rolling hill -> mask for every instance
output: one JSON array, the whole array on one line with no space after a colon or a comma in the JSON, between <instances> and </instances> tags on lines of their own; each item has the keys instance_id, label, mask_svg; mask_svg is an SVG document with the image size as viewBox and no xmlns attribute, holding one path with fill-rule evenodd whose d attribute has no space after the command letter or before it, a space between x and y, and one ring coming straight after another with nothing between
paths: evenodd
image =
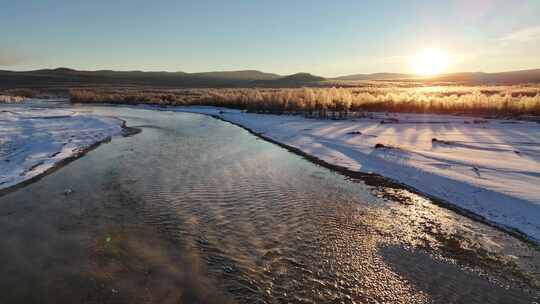
<instances>
[{"instance_id":1,"label":"rolling hill","mask_svg":"<svg viewBox=\"0 0 540 304\"><path fill-rule=\"evenodd\" d=\"M372 74L356 74L343 76L332 78L332 80L356 81L369 80L393 80L406 79L415 78L419 76L411 74L395 73L374 73Z\"/></svg>"},{"instance_id":2,"label":"rolling hill","mask_svg":"<svg viewBox=\"0 0 540 304\"><path fill-rule=\"evenodd\" d=\"M259 86L284 87L293 87L312 84L320 82L326 80L325 78L307 73L297 73L291 75L269 80L264 80L254 81L252 85Z\"/></svg>"},{"instance_id":3,"label":"rolling hill","mask_svg":"<svg viewBox=\"0 0 540 304\"><path fill-rule=\"evenodd\" d=\"M531 83L536 83L540 82L540 69L531 69L529 70L511 71L494 73L472 72L461 73L445 74L427 78L423 78L423 80L442 82L452 82L472 84L508 84Z\"/></svg>"},{"instance_id":4,"label":"rolling hill","mask_svg":"<svg viewBox=\"0 0 540 304\"><path fill-rule=\"evenodd\" d=\"M197 73L175 72L117 71L109 70L83 71L66 68L57 68L28 71L10 71L0 70L0 88L16 88L20 87L37 88L62 88L92 86L141 86L194 88L201 87L291 87L337 85L333 82L325 83L325 80L338 81L367 81L374 80L399 81L444 82L462 84L503 84L540 83L540 69L536 69L495 73L471 72L446 74L429 77L421 77L411 74L391 73L357 74L327 79L307 73L298 73L285 76L253 70L207 72Z\"/></svg>"},{"instance_id":5,"label":"rolling hill","mask_svg":"<svg viewBox=\"0 0 540 304\"><path fill-rule=\"evenodd\" d=\"M100 70L96 71L82 71L65 68L58 68L56 69L46 69L20 72L14 71L0 71L0 87L8 88L13 87L75 87L93 85L119 85L123 86L136 85L160 86L169 87L228 87L251 86L253 81L279 79L279 75L252 70L197 73L173 72L159 72L125 71Z\"/></svg>"}]
</instances>

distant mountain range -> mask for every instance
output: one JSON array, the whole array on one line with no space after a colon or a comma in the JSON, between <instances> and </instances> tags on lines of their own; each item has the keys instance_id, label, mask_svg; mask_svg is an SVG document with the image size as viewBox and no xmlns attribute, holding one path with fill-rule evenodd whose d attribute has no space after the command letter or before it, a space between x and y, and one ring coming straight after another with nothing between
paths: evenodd
<instances>
[{"instance_id":1,"label":"distant mountain range","mask_svg":"<svg viewBox=\"0 0 540 304\"><path fill-rule=\"evenodd\" d=\"M0 87L21 87L25 86L36 87L68 87L92 85L142 85L172 87L215 87L246 86L255 81L260 81L277 79L281 77L280 75L251 70L196 73L174 72L159 72L125 71L100 70L96 71L82 71L65 68L58 68L19 72L13 71L0 71Z\"/></svg>"},{"instance_id":2,"label":"distant mountain range","mask_svg":"<svg viewBox=\"0 0 540 304\"><path fill-rule=\"evenodd\" d=\"M447 74L435 76L428 79L429 81L446 82L472 83L479 84L508 84L531 83L540 83L540 69L531 69L529 70L512 71L495 73L471 72Z\"/></svg>"},{"instance_id":3,"label":"distant mountain range","mask_svg":"<svg viewBox=\"0 0 540 304\"><path fill-rule=\"evenodd\" d=\"M405 79L416 78L419 76L411 74L393 73L374 73L372 74L356 74L331 78L334 80L354 81L371 80L378 80Z\"/></svg>"},{"instance_id":4,"label":"distant mountain range","mask_svg":"<svg viewBox=\"0 0 540 304\"><path fill-rule=\"evenodd\" d=\"M321 82L326 80L325 78L307 73L296 73L296 74L280 77L272 79L262 80L253 81L253 85L258 86L286 87L293 87L312 84Z\"/></svg>"},{"instance_id":5,"label":"distant mountain range","mask_svg":"<svg viewBox=\"0 0 540 304\"><path fill-rule=\"evenodd\" d=\"M189 74L185 73L183 74L203 78L225 79L238 80L254 81L261 80L271 80L278 79L283 76L276 74L270 73L266 73L255 70L243 70L239 71L232 71L210 72L195 73Z\"/></svg>"},{"instance_id":6,"label":"distant mountain range","mask_svg":"<svg viewBox=\"0 0 540 304\"><path fill-rule=\"evenodd\" d=\"M416 75L395 73L358 74L332 78L325 78L307 73L299 73L285 76L253 70L207 72L199 73L171 72L116 71L109 70L82 71L66 68L26 71L6 71L0 70L0 87L4 88L19 87L76 87L97 85L102 86L118 86L143 85L161 87L284 87L314 86L335 85L336 82L344 81L348 82L373 80L398 81L447 82L465 84L501 84L540 83L540 69L525 70L496 73L471 72L446 74L429 77L420 77Z\"/></svg>"}]
</instances>

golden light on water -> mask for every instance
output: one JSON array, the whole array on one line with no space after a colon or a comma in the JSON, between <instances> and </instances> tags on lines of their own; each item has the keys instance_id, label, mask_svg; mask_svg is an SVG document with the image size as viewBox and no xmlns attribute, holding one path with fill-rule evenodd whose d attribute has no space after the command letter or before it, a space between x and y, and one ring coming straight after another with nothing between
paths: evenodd
<instances>
[{"instance_id":1,"label":"golden light on water","mask_svg":"<svg viewBox=\"0 0 540 304\"><path fill-rule=\"evenodd\" d=\"M410 61L410 65L413 72L418 75L427 76L433 75L440 74L445 72L449 66L451 61L449 55L446 51L436 48L429 48L422 50L413 56Z\"/></svg>"}]
</instances>

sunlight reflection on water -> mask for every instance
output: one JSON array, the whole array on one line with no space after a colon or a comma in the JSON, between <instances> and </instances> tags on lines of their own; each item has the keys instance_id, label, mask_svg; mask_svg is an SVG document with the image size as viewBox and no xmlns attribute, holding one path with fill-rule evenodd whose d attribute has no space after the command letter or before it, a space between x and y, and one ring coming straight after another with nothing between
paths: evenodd
<instances>
[{"instance_id":1,"label":"sunlight reflection on water","mask_svg":"<svg viewBox=\"0 0 540 304\"><path fill-rule=\"evenodd\" d=\"M94 111L127 119L129 126L141 126L143 132L134 137L118 138L36 183L0 198L1 258L11 262L0 270L5 279L0 281L0 302L53 303L90 302L141 303L194 302L223 303L229 301L244 303L360 303L381 302L406 303L447 300L449 291L456 300L481 303L512 302L528 302L530 296L514 290L505 290L471 273L466 273L451 263L436 261L424 253L403 249L401 242L431 244L437 240L425 241L434 233L427 233L426 222L436 227L435 216L446 219L437 229L452 229L466 222L475 230L484 233L490 229L439 208L426 206L415 211L409 205L383 201L374 189L312 164L276 146L259 140L245 131L229 124L199 115L116 108L98 107ZM74 190L70 196L61 195L66 186ZM471 284L478 289L462 288ZM477 292L489 288L491 293Z\"/></svg>"}]
</instances>

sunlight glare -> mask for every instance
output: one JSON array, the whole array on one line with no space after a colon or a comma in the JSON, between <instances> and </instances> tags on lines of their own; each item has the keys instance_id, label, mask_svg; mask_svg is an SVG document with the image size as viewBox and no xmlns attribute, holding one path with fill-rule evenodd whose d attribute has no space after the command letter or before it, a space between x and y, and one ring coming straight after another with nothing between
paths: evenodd
<instances>
[{"instance_id":1,"label":"sunlight glare","mask_svg":"<svg viewBox=\"0 0 540 304\"><path fill-rule=\"evenodd\" d=\"M425 76L429 76L439 74L443 72L447 69L450 64L450 58L447 52L440 49L434 48L428 48L430 49L425 49L419 52L411 58L410 65L415 74Z\"/></svg>"}]
</instances>

